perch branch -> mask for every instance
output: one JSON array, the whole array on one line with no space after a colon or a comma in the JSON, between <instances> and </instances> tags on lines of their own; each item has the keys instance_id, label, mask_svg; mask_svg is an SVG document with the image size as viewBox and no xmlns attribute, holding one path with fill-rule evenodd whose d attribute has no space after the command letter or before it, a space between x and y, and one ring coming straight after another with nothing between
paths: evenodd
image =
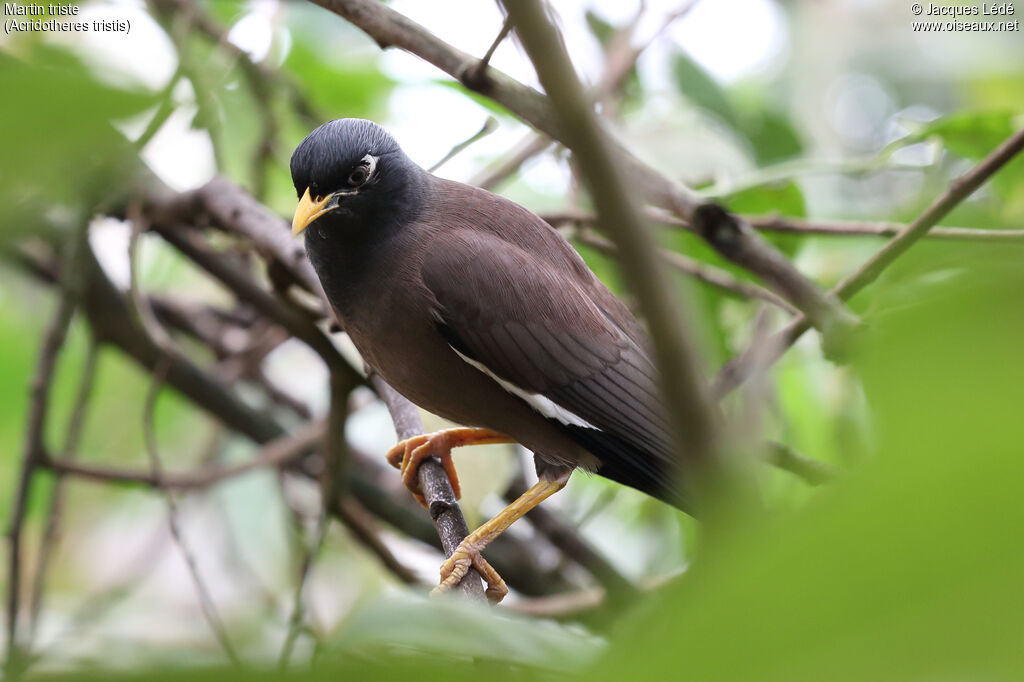
<instances>
[{"instance_id":1,"label":"perch branch","mask_svg":"<svg viewBox=\"0 0 1024 682\"><path fill-rule=\"evenodd\" d=\"M424 461L418 468L418 481L428 505L430 514L441 540L445 556L450 557L470 532L442 465L434 457ZM401 396L377 375L373 374L369 379L391 414L398 440L403 440L422 434L425 430L417 408L406 400L395 400ZM460 584L463 593L477 601L486 601L481 578L478 572L471 568Z\"/></svg>"}]
</instances>

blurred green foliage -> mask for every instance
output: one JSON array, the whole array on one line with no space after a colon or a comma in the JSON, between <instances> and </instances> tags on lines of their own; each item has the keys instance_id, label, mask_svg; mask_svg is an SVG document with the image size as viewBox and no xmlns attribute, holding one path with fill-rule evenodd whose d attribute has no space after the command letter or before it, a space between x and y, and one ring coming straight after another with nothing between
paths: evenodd
<instances>
[{"instance_id":1,"label":"blurred green foliage","mask_svg":"<svg viewBox=\"0 0 1024 682\"><path fill-rule=\"evenodd\" d=\"M563 624L417 598L399 587L340 533L327 539L325 581L351 590L324 620L320 650L300 652L315 665L288 674L295 679L529 679L860 680L1019 679L1024 669L1024 551L1017 540L1024 525L1022 428L1024 257L1020 247L919 243L852 305L870 327L868 340L850 366L836 367L823 360L811 337L780 361L753 416L763 434L844 470L838 482L816 490L777 470L763 473L766 514L707 536L663 505L594 477L574 480L566 510L624 571L640 577L664 576L686 564L687 572L639 599L630 613L568 616ZM817 218L911 221L956 177L1024 124L1024 61L1019 50L976 73L916 53L905 31L893 39L855 25L816 26L807 18L820 4L787 3L790 54L761 74L723 83L676 43L666 53L667 89L652 87L638 67L628 74L619 124L624 137L641 149L647 128L668 157L667 171L700 187L727 188L718 198L735 212ZM118 85L81 55L34 36L14 41L0 55L0 247L42 236L59 245L100 207L147 175L131 142L164 104L212 146L218 171L253 190L284 216L295 204L287 164L291 149L322 117L359 116L387 122L409 112L394 112L393 97L403 87L452 89L500 117L502 127L524 134L502 106L436 74L406 81L380 65L375 45L351 27L310 5L286 4L264 66L281 78L258 82L217 39L196 33L174 42L181 88ZM265 604L243 591L244 610L228 613L228 626L266 671L199 667L220 658L194 611L153 611L151 594L113 614L127 661L99 637L60 658L61 647L84 631L66 615L98 593L99 575L124 561L117 522L140 516L162 520L156 498L116 488L75 485L62 555L53 574L53 618L72 633L50 638L59 667L92 660L94 673L37 673L37 679L273 679L291 583L264 587L281 601ZM28 385L52 293L3 263L0 284L0 480L14 480L24 435ZM151 384L147 373L109 349L102 352L90 417L80 448L83 462L145 466L140 407ZM226 507L262 569L294 577L284 549L302 541L267 496L280 493L270 476L196 503ZM758 303L678 277L688 292L709 372L747 345ZM1024 157L1019 157L943 222L955 226L1020 229L1024 220ZM850 271L882 243L876 237L765 236L825 286ZM217 428L169 391L160 398L156 430L170 469L193 466ZM157 245L141 272L145 289L220 302L225 295ZM61 445L89 338L78 320L59 363L47 441ZM838 115L837 93L848 76L869 80L884 99L881 115L856 136ZM569 185L537 181L529 163L498 190L533 207L565 206ZM664 230L661 244L744 279L751 278L687 231ZM237 0L209 0L198 4L227 31L254 9ZM610 287L628 299L614 260L582 247L586 261ZM148 653L166 620L185 621L192 637ZM608 45L616 27L595 10L583 19L598 45ZM38 477L28 527L38 534L51 476ZM142 660L159 666L155 672L113 674ZM191 590L162 575L154 591ZM0 509L10 509L11 485L0 487ZM119 241L102 241L107 256L125 251ZM249 455L249 445L232 440L231 453ZM246 581L265 579L230 564Z\"/></svg>"},{"instance_id":2,"label":"blurred green foliage","mask_svg":"<svg viewBox=\"0 0 1024 682\"><path fill-rule=\"evenodd\" d=\"M15 58L0 51L0 90L7 100L0 110L0 177L4 178L0 186L0 243L14 232L28 233L45 227L42 210L59 211L80 218L82 209L110 193L107 188L124 184L133 166L131 149L112 127L110 123L125 120L153 103L151 95L103 85L80 61L63 51L35 44L27 55Z\"/></svg>"}]
</instances>

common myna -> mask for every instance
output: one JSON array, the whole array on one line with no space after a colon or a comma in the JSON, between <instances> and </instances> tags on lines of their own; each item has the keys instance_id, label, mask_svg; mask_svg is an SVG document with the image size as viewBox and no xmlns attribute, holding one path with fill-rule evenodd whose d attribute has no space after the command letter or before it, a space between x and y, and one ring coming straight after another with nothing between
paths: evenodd
<instances>
[{"instance_id":1,"label":"common myna","mask_svg":"<svg viewBox=\"0 0 1024 682\"><path fill-rule=\"evenodd\" d=\"M340 322L365 361L401 394L426 410L469 428L455 428L402 441L387 456L402 471L404 482L420 500L415 470L424 458L435 456L443 462L456 494L459 488L449 451L455 446L514 441L534 452L539 482L501 513L472 532L441 568L440 591L456 586L472 564L486 578L491 599L500 600L507 591L502 580L480 555L480 550L533 507L562 488L577 467L628 485L685 509L675 454L645 334L626 306L604 286L565 239L535 214L508 200L478 188L435 177L412 162L384 129L364 119L339 119L321 125L302 141L291 157L291 173L299 200L292 224L293 236L305 232L306 250Z\"/></svg>"}]
</instances>

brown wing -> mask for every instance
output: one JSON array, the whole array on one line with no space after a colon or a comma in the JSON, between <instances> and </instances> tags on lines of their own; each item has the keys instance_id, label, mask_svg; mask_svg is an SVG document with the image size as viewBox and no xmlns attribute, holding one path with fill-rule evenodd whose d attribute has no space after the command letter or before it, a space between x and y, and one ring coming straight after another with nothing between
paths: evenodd
<instances>
[{"instance_id":1,"label":"brown wing","mask_svg":"<svg viewBox=\"0 0 1024 682\"><path fill-rule=\"evenodd\" d=\"M657 388L657 374L645 351L589 295L576 278L495 235L466 229L435 235L421 265L422 280L437 300L435 315L438 330L463 358L527 401L547 417L561 422L573 437L602 461L600 473L643 489L673 489L671 474L674 451Z\"/></svg>"}]
</instances>

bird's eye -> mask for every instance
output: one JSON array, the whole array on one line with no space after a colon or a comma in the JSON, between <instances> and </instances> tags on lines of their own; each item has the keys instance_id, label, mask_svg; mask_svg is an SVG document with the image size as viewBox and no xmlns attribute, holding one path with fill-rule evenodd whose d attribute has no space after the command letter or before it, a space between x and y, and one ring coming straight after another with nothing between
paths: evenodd
<instances>
[{"instance_id":1,"label":"bird's eye","mask_svg":"<svg viewBox=\"0 0 1024 682\"><path fill-rule=\"evenodd\" d=\"M348 177L347 181L350 187L358 187L365 183L369 177L370 173L370 169L365 165L360 165L353 170Z\"/></svg>"}]
</instances>

